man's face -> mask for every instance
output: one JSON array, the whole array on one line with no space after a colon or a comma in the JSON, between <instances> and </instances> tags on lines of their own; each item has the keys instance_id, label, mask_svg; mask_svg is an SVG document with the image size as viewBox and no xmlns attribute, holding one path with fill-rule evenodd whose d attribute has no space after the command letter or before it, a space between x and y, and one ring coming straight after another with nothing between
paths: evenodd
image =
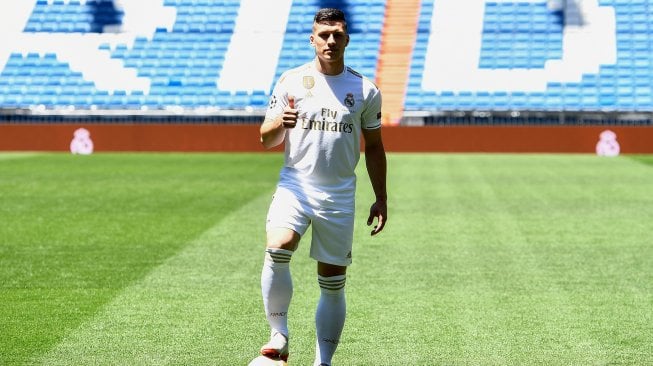
<instances>
[{"instance_id":1,"label":"man's face","mask_svg":"<svg viewBox=\"0 0 653 366\"><path fill-rule=\"evenodd\" d=\"M310 42L315 48L316 54L322 61L331 62L344 60L344 53L349 41L349 36L346 31L344 23L340 22L324 22L322 23L314 23L313 27L313 31L310 37Z\"/></svg>"}]
</instances>

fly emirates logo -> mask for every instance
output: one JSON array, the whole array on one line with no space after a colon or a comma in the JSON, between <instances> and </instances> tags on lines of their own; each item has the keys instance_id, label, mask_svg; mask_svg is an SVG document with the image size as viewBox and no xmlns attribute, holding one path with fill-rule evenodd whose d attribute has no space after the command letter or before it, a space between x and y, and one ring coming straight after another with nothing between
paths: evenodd
<instances>
[{"instance_id":1,"label":"fly emirates logo","mask_svg":"<svg viewBox=\"0 0 653 366\"><path fill-rule=\"evenodd\" d=\"M322 118L312 119L304 117L301 118L301 128L308 130L313 130L337 132L352 134L354 126L354 124L342 122L338 117L338 111L332 110L328 108L322 108L320 116Z\"/></svg>"}]
</instances>

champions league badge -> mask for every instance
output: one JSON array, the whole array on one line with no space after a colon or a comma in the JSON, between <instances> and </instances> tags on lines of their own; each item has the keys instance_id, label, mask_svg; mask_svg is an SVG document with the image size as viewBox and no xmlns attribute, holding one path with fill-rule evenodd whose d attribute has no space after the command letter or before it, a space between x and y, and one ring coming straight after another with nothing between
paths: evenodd
<instances>
[{"instance_id":1,"label":"champions league badge","mask_svg":"<svg viewBox=\"0 0 653 366\"><path fill-rule=\"evenodd\" d=\"M347 93L345 100L344 98L344 103L348 108L352 108L354 106L355 102L354 97L352 93Z\"/></svg>"},{"instance_id":2,"label":"champions league badge","mask_svg":"<svg viewBox=\"0 0 653 366\"><path fill-rule=\"evenodd\" d=\"M276 95L272 95L269 101L269 109L273 109L276 105L277 104L277 100Z\"/></svg>"}]
</instances>

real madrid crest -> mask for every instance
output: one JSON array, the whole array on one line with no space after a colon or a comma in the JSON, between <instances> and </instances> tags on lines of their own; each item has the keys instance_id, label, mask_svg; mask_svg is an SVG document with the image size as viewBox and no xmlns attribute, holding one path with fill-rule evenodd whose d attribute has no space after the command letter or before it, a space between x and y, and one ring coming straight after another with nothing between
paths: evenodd
<instances>
[{"instance_id":1,"label":"real madrid crest","mask_svg":"<svg viewBox=\"0 0 653 366\"><path fill-rule=\"evenodd\" d=\"M347 93L345 100L344 98L344 103L348 108L352 108L354 106L355 102L355 101L354 97L352 93Z\"/></svg>"}]
</instances>

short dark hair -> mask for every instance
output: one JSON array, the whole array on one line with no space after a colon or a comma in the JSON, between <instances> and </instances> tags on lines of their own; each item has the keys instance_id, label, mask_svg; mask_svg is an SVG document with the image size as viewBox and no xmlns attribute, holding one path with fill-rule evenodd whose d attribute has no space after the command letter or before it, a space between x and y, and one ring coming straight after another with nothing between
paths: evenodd
<instances>
[{"instance_id":1,"label":"short dark hair","mask_svg":"<svg viewBox=\"0 0 653 366\"><path fill-rule=\"evenodd\" d=\"M340 22L344 23L345 29L347 29L347 25L345 15L343 11L339 9L333 8L322 8L315 13L314 19L314 23L331 22Z\"/></svg>"}]
</instances>

